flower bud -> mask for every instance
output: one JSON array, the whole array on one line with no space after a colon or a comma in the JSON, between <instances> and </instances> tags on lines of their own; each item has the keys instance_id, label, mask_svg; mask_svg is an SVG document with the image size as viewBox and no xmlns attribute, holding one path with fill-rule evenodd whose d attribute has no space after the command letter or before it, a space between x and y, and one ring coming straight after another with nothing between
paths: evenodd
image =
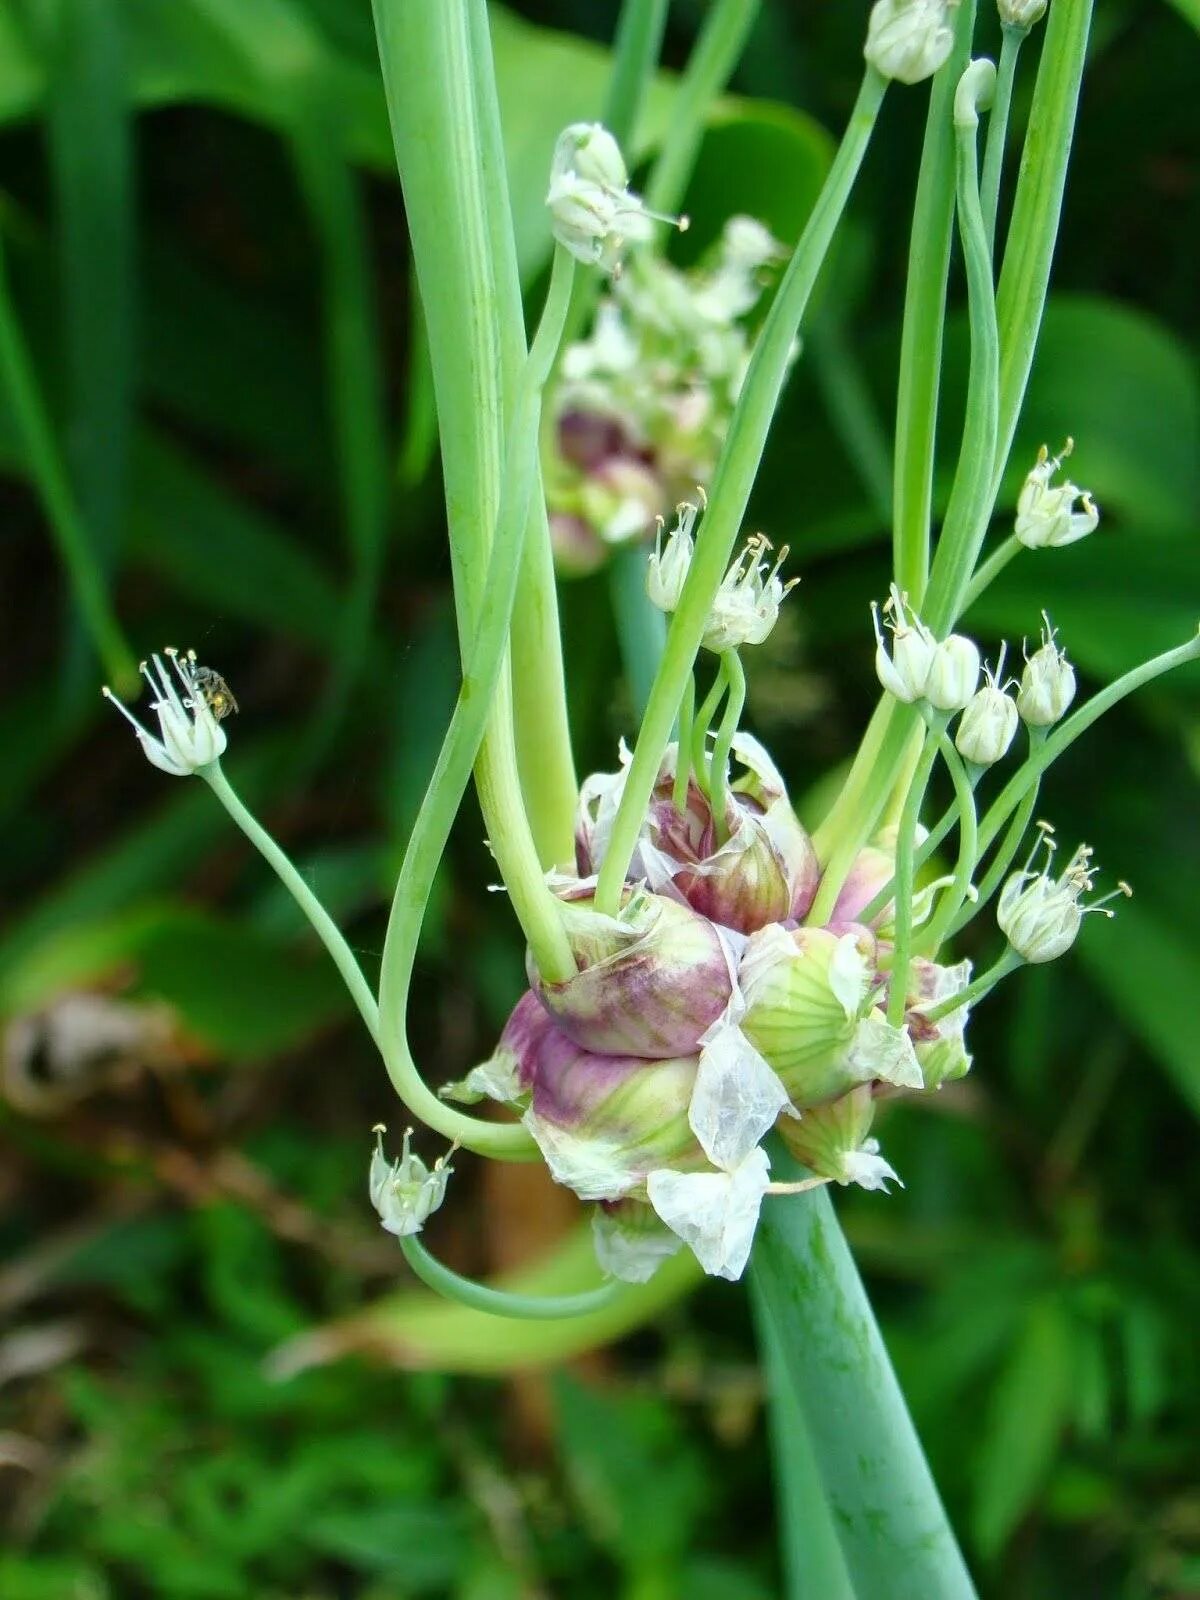
<instances>
[{"instance_id":1,"label":"flower bud","mask_svg":"<svg viewBox=\"0 0 1200 1600\"><path fill-rule=\"evenodd\" d=\"M799 580L782 581L778 575L789 550L784 546L773 566L764 558L772 547L764 535L758 534L751 538L730 567L715 596L702 640L704 647L715 653L763 643L776 623L782 601Z\"/></svg>"},{"instance_id":2,"label":"flower bud","mask_svg":"<svg viewBox=\"0 0 1200 1600\"><path fill-rule=\"evenodd\" d=\"M599 124L576 123L565 129L556 144L546 202L551 214L552 229L558 242L579 260L612 271L617 267L624 243L649 240L654 221L678 221L649 212L640 198L628 189L628 172L617 141Z\"/></svg>"},{"instance_id":3,"label":"flower bud","mask_svg":"<svg viewBox=\"0 0 1200 1600\"><path fill-rule=\"evenodd\" d=\"M1028 963L1040 964L1060 957L1074 943L1086 914L1097 911L1110 918L1116 914L1107 908L1107 902L1118 896L1132 894L1124 882L1100 900L1084 905L1081 897L1093 888L1096 869L1091 866L1092 849L1080 844L1060 878L1054 880L1045 869L1038 873L1030 869L1039 850L1045 848L1048 868L1055 848L1052 828L1043 823L1024 870L1010 876L1001 890L996 919L1014 952Z\"/></svg>"},{"instance_id":4,"label":"flower bud","mask_svg":"<svg viewBox=\"0 0 1200 1600\"><path fill-rule=\"evenodd\" d=\"M789 932L778 926L762 930L748 940L739 969L739 981L747 1008L741 1030L778 1075L792 1104L802 1109L836 1098L858 1083L877 1079L919 1088L924 1083L905 1032L889 1028L881 1013L870 1007L868 998L873 981L874 942L864 930L839 936L825 929L798 928Z\"/></svg>"},{"instance_id":5,"label":"flower bud","mask_svg":"<svg viewBox=\"0 0 1200 1600\"><path fill-rule=\"evenodd\" d=\"M876 670L882 687L903 703L912 703L923 698L937 642L932 634L916 617L894 583L882 612L893 635L891 657L887 652L878 608L872 603L872 617L877 642Z\"/></svg>"},{"instance_id":6,"label":"flower bud","mask_svg":"<svg viewBox=\"0 0 1200 1600\"><path fill-rule=\"evenodd\" d=\"M377 1142L369 1170L369 1190L371 1202L379 1213L383 1228L397 1237L406 1237L420 1232L429 1215L441 1205L452 1170L446 1157L439 1158L431 1170L410 1148L411 1130L405 1130L401 1157L392 1163L387 1162L382 1146L383 1125L376 1125Z\"/></svg>"},{"instance_id":7,"label":"flower bud","mask_svg":"<svg viewBox=\"0 0 1200 1600\"><path fill-rule=\"evenodd\" d=\"M1017 28L1027 32L1044 16L1047 9L1047 0L998 0L998 11L1003 26Z\"/></svg>"},{"instance_id":8,"label":"flower bud","mask_svg":"<svg viewBox=\"0 0 1200 1600\"><path fill-rule=\"evenodd\" d=\"M569 943L580 970L562 983L546 984L531 966L530 984L562 1031L584 1049L604 1055L666 1059L696 1053L701 1037L725 1010L732 993L732 976L722 940L714 924L674 900L635 889L616 918L596 913L589 898L565 902L560 910Z\"/></svg>"},{"instance_id":9,"label":"flower bud","mask_svg":"<svg viewBox=\"0 0 1200 1600\"><path fill-rule=\"evenodd\" d=\"M936 645L932 655L925 687L925 697L938 711L953 712L963 709L975 693L981 666L979 650L973 641L962 635L952 634Z\"/></svg>"},{"instance_id":10,"label":"flower bud","mask_svg":"<svg viewBox=\"0 0 1200 1600\"><path fill-rule=\"evenodd\" d=\"M683 1241L666 1227L649 1204L631 1197L613 1202L603 1202L594 1209L592 1217L593 1242L598 1263L605 1273L625 1282L640 1283L648 1281L663 1262L681 1249Z\"/></svg>"},{"instance_id":11,"label":"flower bud","mask_svg":"<svg viewBox=\"0 0 1200 1600\"><path fill-rule=\"evenodd\" d=\"M1047 447L1043 445L1039 451L1037 462L1026 478L1019 495L1014 530L1020 543L1031 549L1063 547L1084 538L1099 525L1099 512L1089 494L1068 480L1055 487L1051 481L1065 459L1073 450L1073 441L1068 438L1058 456L1050 459ZM1077 500L1082 509L1074 510Z\"/></svg>"},{"instance_id":12,"label":"flower bud","mask_svg":"<svg viewBox=\"0 0 1200 1600\"><path fill-rule=\"evenodd\" d=\"M668 614L675 611L679 603L690 565L694 546L692 531L697 515L697 506L685 502L677 508L676 524L668 535L665 552L662 543L663 525L660 518L654 551L648 559L646 582L647 596L656 608Z\"/></svg>"},{"instance_id":13,"label":"flower bud","mask_svg":"<svg viewBox=\"0 0 1200 1600\"><path fill-rule=\"evenodd\" d=\"M686 901L693 909L719 925L747 934L772 922L801 918L811 906L819 880L819 866L810 838L794 814L783 781L764 748L748 734L737 735L732 752L745 771L726 791L726 843L719 844L710 800L693 780L689 782L683 813L677 810L673 800L677 755L674 745L666 753L630 870L631 878L645 881L654 892ZM585 877L597 870L605 857L611 826L625 781L625 772L593 775L582 785L576 831L577 865Z\"/></svg>"},{"instance_id":14,"label":"flower bud","mask_svg":"<svg viewBox=\"0 0 1200 1600\"><path fill-rule=\"evenodd\" d=\"M965 989L970 982L972 967L968 960L948 968L920 957L910 963L905 1018L927 1090L938 1089L942 1083L960 1078L969 1071L973 1059L965 1047L965 1030L970 1008L966 1005L959 1006L935 1022L930 1022L924 1013Z\"/></svg>"},{"instance_id":15,"label":"flower bud","mask_svg":"<svg viewBox=\"0 0 1200 1600\"><path fill-rule=\"evenodd\" d=\"M181 657L177 651L169 648L164 652L172 666L169 672L159 655L152 655L151 663L141 662L139 669L152 692L151 709L158 719L159 737L150 733L106 685L102 692L133 727L146 758L158 769L176 776L186 776L201 771L219 759L226 749L227 737L219 722L238 706L223 679L213 669L199 666L193 650Z\"/></svg>"},{"instance_id":16,"label":"flower bud","mask_svg":"<svg viewBox=\"0 0 1200 1600\"><path fill-rule=\"evenodd\" d=\"M1066 656L1055 644L1055 633L1046 617L1040 648L1026 662L1016 702L1018 712L1022 720L1030 727L1047 727L1059 721L1072 703L1076 690L1075 673Z\"/></svg>"},{"instance_id":17,"label":"flower bud","mask_svg":"<svg viewBox=\"0 0 1200 1600\"><path fill-rule=\"evenodd\" d=\"M879 1154L879 1141L867 1137L874 1115L874 1098L869 1085L861 1085L828 1104L810 1109L798 1120L781 1124L780 1131L786 1148L815 1175L844 1185L855 1184L869 1190L885 1190L888 1182L901 1182L894 1170Z\"/></svg>"},{"instance_id":18,"label":"flower bud","mask_svg":"<svg viewBox=\"0 0 1200 1600\"><path fill-rule=\"evenodd\" d=\"M1019 721L1017 705L1005 691L999 680L1003 671L1004 651L1003 646L996 670L985 668L986 683L976 693L964 709L955 734L955 746L964 759L980 767L989 767L1002 759L1011 745Z\"/></svg>"},{"instance_id":19,"label":"flower bud","mask_svg":"<svg viewBox=\"0 0 1200 1600\"><path fill-rule=\"evenodd\" d=\"M959 0L877 0L870 14L864 57L883 76L909 84L920 82L938 70L949 56L953 43L950 13Z\"/></svg>"}]
</instances>

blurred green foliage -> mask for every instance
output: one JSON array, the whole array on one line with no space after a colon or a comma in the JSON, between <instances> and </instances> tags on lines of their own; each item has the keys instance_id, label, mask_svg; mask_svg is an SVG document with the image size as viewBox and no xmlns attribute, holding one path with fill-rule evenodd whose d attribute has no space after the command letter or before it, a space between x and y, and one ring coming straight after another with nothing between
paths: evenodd
<instances>
[{"instance_id":1,"label":"blurred green foliage","mask_svg":"<svg viewBox=\"0 0 1200 1600\"><path fill-rule=\"evenodd\" d=\"M0 697L5 1077L0 1360L0 1592L6 1600L542 1594L753 1598L778 1592L766 1438L743 1299L713 1286L586 1373L517 1385L388 1371L360 1358L281 1379L270 1352L314 1325L352 1312L400 1276L365 1215L366 1128L392 1104L344 998L297 918L203 790L152 775L95 695L96 667L28 478L28 441L0 393L5 671ZM41 403L93 556L135 649L189 642L228 675L241 702L229 766L373 964L386 894L455 690L454 651L430 406L367 6L342 0L20 0L0 8L0 240ZM972 1021L977 1068L957 1093L891 1114L883 1138L908 1190L842 1205L936 1473L987 1595L1147 1600L1200 1594L1197 1190L1200 676L1191 668L1125 707L1054 771L1041 802L1068 842L1085 835L1139 896L1054 970L1025 972ZM1200 241L1195 5L1116 0L1101 6L1044 340L1002 499L1009 505L1038 444L1076 435L1073 474L1097 493L1106 521L1086 546L1017 561L971 618L984 642L1034 635L1047 605L1088 685L1188 636L1200 601L1200 415L1194 261ZM895 93L775 431L754 514L805 575L789 631L751 673L751 711L799 795L847 758L874 695L864 605L884 587L888 547L878 506L923 95ZM864 8L768 3L734 87L712 122L688 204L698 250L731 208L751 208L794 238L854 90ZM426 933L413 1037L434 1075L456 1076L489 1042L520 982L521 954L467 806ZM604 49L531 24L608 36L613 6L541 0L494 20L523 266L533 281L544 256L540 185L558 126L599 110ZM579 764L607 765L628 719L605 583L564 592ZM57 1082L45 1019L79 990L101 994L157 1041ZM447 1252L473 1270L505 1261L466 1163L443 1225ZM963 394L963 328L949 334L943 437L948 468ZM682 61L701 7L673 6L667 57ZM643 129L651 144L671 107L664 77Z\"/></svg>"}]
</instances>

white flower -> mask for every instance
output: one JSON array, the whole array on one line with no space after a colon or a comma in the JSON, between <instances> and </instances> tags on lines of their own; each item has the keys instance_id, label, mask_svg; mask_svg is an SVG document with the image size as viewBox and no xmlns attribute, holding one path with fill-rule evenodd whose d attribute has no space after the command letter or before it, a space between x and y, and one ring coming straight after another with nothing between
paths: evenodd
<instances>
[{"instance_id":1,"label":"white flower","mask_svg":"<svg viewBox=\"0 0 1200 1600\"><path fill-rule=\"evenodd\" d=\"M706 1155L718 1167L729 1171L743 1162L790 1103L780 1079L728 1015L714 1024L703 1038L700 1059L688 1113L690 1125Z\"/></svg>"},{"instance_id":2,"label":"white flower","mask_svg":"<svg viewBox=\"0 0 1200 1600\"><path fill-rule=\"evenodd\" d=\"M612 135L599 124L575 123L566 128L556 143L546 201L555 238L578 260L615 271L624 245L650 239L655 221L674 222L683 229L687 220L665 217L648 211L640 197L629 190L627 169L619 147Z\"/></svg>"},{"instance_id":3,"label":"white flower","mask_svg":"<svg viewBox=\"0 0 1200 1600\"><path fill-rule=\"evenodd\" d=\"M716 268L693 297L693 305L702 317L723 330L732 322L752 309L761 296L763 268L786 257L787 253L764 225L750 216L738 215L727 220L721 239L719 259Z\"/></svg>"},{"instance_id":4,"label":"white flower","mask_svg":"<svg viewBox=\"0 0 1200 1600\"><path fill-rule=\"evenodd\" d=\"M730 567L715 596L702 641L706 648L716 653L762 643L776 624L781 602L799 579L784 582L777 576L789 550L784 546L773 567L765 558L772 547L763 534L752 536Z\"/></svg>"},{"instance_id":5,"label":"white flower","mask_svg":"<svg viewBox=\"0 0 1200 1600\"><path fill-rule=\"evenodd\" d=\"M646 1180L649 1201L663 1222L689 1246L706 1273L733 1281L739 1279L747 1263L763 1199L769 1184L769 1160L761 1147L754 1148L740 1165L730 1172L682 1174L666 1169L652 1171Z\"/></svg>"},{"instance_id":6,"label":"white flower","mask_svg":"<svg viewBox=\"0 0 1200 1600\"><path fill-rule=\"evenodd\" d=\"M909 84L920 82L938 70L948 57L954 42L949 14L959 0L879 0L871 11L864 53L865 59L884 76Z\"/></svg>"},{"instance_id":7,"label":"white flower","mask_svg":"<svg viewBox=\"0 0 1200 1600\"><path fill-rule=\"evenodd\" d=\"M1002 647L996 668L985 667L985 683L965 707L956 731L955 744L960 754L968 761L979 767L991 766L1003 758L1011 745L1019 720L1018 707L1001 682L1006 647Z\"/></svg>"},{"instance_id":8,"label":"white flower","mask_svg":"<svg viewBox=\"0 0 1200 1600\"><path fill-rule=\"evenodd\" d=\"M936 645L931 659L925 686L925 698L938 710L953 712L964 708L975 693L981 666L979 650L973 641L964 635L952 634Z\"/></svg>"},{"instance_id":9,"label":"white flower","mask_svg":"<svg viewBox=\"0 0 1200 1600\"><path fill-rule=\"evenodd\" d=\"M1047 9L1047 0L998 0L998 10L1002 25L1018 28L1027 31L1043 17Z\"/></svg>"},{"instance_id":10,"label":"white flower","mask_svg":"<svg viewBox=\"0 0 1200 1600\"><path fill-rule=\"evenodd\" d=\"M647 560L646 592L653 605L663 612L672 613L678 606L691 562L694 546L692 532L698 512L696 505L685 503L678 506L676 523L667 538L665 550L662 542L663 526L660 518L654 551Z\"/></svg>"},{"instance_id":11,"label":"white flower","mask_svg":"<svg viewBox=\"0 0 1200 1600\"><path fill-rule=\"evenodd\" d=\"M377 1142L369 1170L369 1190L371 1202L379 1213L383 1228L397 1237L406 1237L420 1232L426 1220L442 1204L451 1170L448 1156L439 1158L431 1170L410 1148L411 1130L405 1130L400 1159L390 1164L382 1150L383 1125L376 1125Z\"/></svg>"},{"instance_id":12,"label":"white flower","mask_svg":"<svg viewBox=\"0 0 1200 1600\"><path fill-rule=\"evenodd\" d=\"M1026 662L1016 702L1018 713L1026 724L1033 727L1047 727L1059 721L1072 703L1076 690L1075 673L1066 656L1055 644L1055 631L1044 613L1044 624L1041 647Z\"/></svg>"},{"instance_id":13,"label":"white flower","mask_svg":"<svg viewBox=\"0 0 1200 1600\"><path fill-rule=\"evenodd\" d=\"M876 673L882 686L904 704L923 699L937 642L932 633L920 621L894 583L882 612L893 635L891 656L885 645L878 607L872 602L872 617L877 642Z\"/></svg>"},{"instance_id":14,"label":"white flower","mask_svg":"<svg viewBox=\"0 0 1200 1600\"><path fill-rule=\"evenodd\" d=\"M1016 538L1027 548L1034 549L1063 547L1078 541L1094 531L1099 522L1099 512L1090 495L1069 480L1054 486L1051 480L1074 447L1073 439L1068 438L1058 456L1051 458L1045 445L1040 448L1036 465L1027 476L1019 495L1014 529ZM1082 508L1075 510L1077 500Z\"/></svg>"},{"instance_id":15,"label":"white flower","mask_svg":"<svg viewBox=\"0 0 1200 1600\"><path fill-rule=\"evenodd\" d=\"M1107 902L1120 895L1129 896L1132 891L1124 882L1100 900L1084 906L1082 896L1093 888L1096 869L1091 866L1092 848L1081 844L1058 879L1051 878L1048 870L1034 873L1031 866L1039 850L1045 848L1048 868L1052 860L1055 844L1049 824L1039 823L1040 834L1022 871L1013 874L1002 887L996 918L1016 954L1029 963L1043 963L1060 957L1074 943L1086 914L1097 911L1110 918L1116 914L1106 908Z\"/></svg>"},{"instance_id":16,"label":"white flower","mask_svg":"<svg viewBox=\"0 0 1200 1600\"><path fill-rule=\"evenodd\" d=\"M145 755L159 769L177 777L190 775L216 762L226 749L227 737L210 705L208 685L216 684L224 690L226 710L236 709L221 679L209 669L197 667L194 651L181 658L173 648L164 652L171 664L175 679L156 653L150 663L142 662L139 669L149 685L153 696L151 708L158 718L159 737L150 733L106 685L102 691L134 728Z\"/></svg>"}]
</instances>

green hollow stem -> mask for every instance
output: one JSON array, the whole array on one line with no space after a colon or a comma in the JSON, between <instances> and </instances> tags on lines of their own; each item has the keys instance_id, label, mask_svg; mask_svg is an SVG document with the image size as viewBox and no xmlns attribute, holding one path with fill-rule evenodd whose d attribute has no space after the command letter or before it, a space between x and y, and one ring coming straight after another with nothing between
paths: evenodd
<instances>
[{"instance_id":1,"label":"green hollow stem","mask_svg":"<svg viewBox=\"0 0 1200 1600\"><path fill-rule=\"evenodd\" d=\"M951 778L955 796L959 834L959 848L952 882L940 896L935 914L916 942L917 954L936 954L967 897L978 856L978 826L973 785L964 763L947 734L943 732L938 741L938 747Z\"/></svg>"},{"instance_id":2,"label":"green hollow stem","mask_svg":"<svg viewBox=\"0 0 1200 1600\"><path fill-rule=\"evenodd\" d=\"M967 279L971 355L962 446L921 617L939 637L951 627L959 612L985 536L994 503L992 463L995 457L999 406L999 340L991 258L980 201L977 146L978 110L972 120L956 122L958 215Z\"/></svg>"},{"instance_id":3,"label":"green hollow stem","mask_svg":"<svg viewBox=\"0 0 1200 1600\"><path fill-rule=\"evenodd\" d=\"M1027 791L1017 808L1006 834L978 887L976 900L971 907L960 912L951 922L945 936L952 937L989 903L1012 866L1033 816L1041 783L1035 782Z\"/></svg>"},{"instance_id":4,"label":"green hollow stem","mask_svg":"<svg viewBox=\"0 0 1200 1600\"><path fill-rule=\"evenodd\" d=\"M791 1380L786 1349L759 1281L761 1275L757 1266L750 1271L749 1286L759 1349L765 1366L768 1428L770 1439L784 1581L784 1600L855 1600L802 1407Z\"/></svg>"},{"instance_id":5,"label":"green hollow stem","mask_svg":"<svg viewBox=\"0 0 1200 1600\"><path fill-rule=\"evenodd\" d=\"M965 614L1019 553L1023 547L1015 534L1009 534L978 568L967 586L963 599L961 610Z\"/></svg>"},{"instance_id":6,"label":"green hollow stem","mask_svg":"<svg viewBox=\"0 0 1200 1600\"><path fill-rule=\"evenodd\" d=\"M1105 713L1127 696L1160 676L1200 657L1200 637L1200 632L1191 640L1138 666L1101 690L1051 732L1045 740L1032 750L984 815L979 827L979 847L981 855L988 850L1009 817L1052 762Z\"/></svg>"},{"instance_id":7,"label":"green hollow stem","mask_svg":"<svg viewBox=\"0 0 1200 1600\"><path fill-rule=\"evenodd\" d=\"M751 1263L751 1281L763 1316L770 1320L785 1367L791 1395L801 1412L853 1594L867 1600L974 1600L975 1591L954 1538L868 1300L825 1188L763 1210ZM775 1143L771 1170L800 1177L803 1171ZM819 1508L815 1518L817 1548L830 1554ZM813 1600L845 1594L845 1588L812 1589Z\"/></svg>"},{"instance_id":8,"label":"green hollow stem","mask_svg":"<svg viewBox=\"0 0 1200 1600\"><path fill-rule=\"evenodd\" d=\"M694 675L689 675L680 704L677 722L678 737L677 742L676 767L672 796L674 808L681 815L685 814L691 771L690 754L695 711L695 686Z\"/></svg>"},{"instance_id":9,"label":"green hollow stem","mask_svg":"<svg viewBox=\"0 0 1200 1600\"><path fill-rule=\"evenodd\" d=\"M726 812L730 756L745 705L746 695L746 681L745 672L736 649L731 649L722 653L722 666L727 686L727 701L714 745L710 768L709 795L718 843L723 845L728 839Z\"/></svg>"},{"instance_id":10,"label":"green hollow stem","mask_svg":"<svg viewBox=\"0 0 1200 1600\"><path fill-rule=\"evenodd\" d=\"M380 1036L378 1004L353 952L342 933L289 857L240 799L217 761L197 770L235 824L276 873L317 934L340 974L373 1040L378 1044Z\"/></svg>"},{"instance_id":11,"label":"green hollow stem","mask_svg":"<svg viewBox=\"0 0 1200 1600\"><path fill-rule=\"evenodd\" d=\"M997 312L1000 338L999 423L993 482L998 489L1010 451L1033 362L1059 229L1063 199L1094 0L1054 0L1049 11L997 291Z\"/></svg>"},{"instance_id":12,"label":"green hollow stem","mask_svg":"<svg viewBox=\"0 0 1200 1600\"><path fill-rule=\"evenodd\" d=\"M953 52L933 79L913 213L901 338L892 496L894 578L915 608L921 606L928 577L937 422L948 275L954 229L956 151L952 115L955 90L970 53L975 16L975 0L967 0L957 11Z\"/></svg>"},{"instance_id":13,"label":"green hollow stem","mask_svg":"<svg viewBox=\"0 0 1200 1600\"><path fill-rule=\"evenodd\" d=\"M981 180L981 204L989 249L994 247L1001 182L1013 90L1020 48L1030 29L1003 22L1001 50L998 65L994 98L990 113Z\"/></svg>"},{"instance_id":14,"label":"green hollow stem","mask_svg":"<svg viewBox=\"0 0 1200 1600\"><path fill-rule=\"evenodd\" d=\"M448 730L408 844L395 891L384 948L380 982L380 1039L386 1065L398 1093L415 1115L439 1131L484 1154L533 1159L533 1143L523 1127L485 1123L455 1111L427 1088L417 1071L407 1042L406 1009L419 936L432 886L483 735L501 671L511 618L529 499L533 491L540 397L558 346L569 302L574 266L571 256L558 248L541 323L530 349L510 436L510 444L479 629ZM566 975L575 970L568 948Z\"/></svg>"},{"instance_id":15,"label":"green hollow stem","mask_svg":"<svg viewBox=\"0 0 1200 1600\"><path fill-rule=\"evenodd\" d=\"M668 213L677 211L686 191L702 136L704 122L713 99L723 89L735 67L760 8L761 0L716 0L710 8L679 85L668 130L646 186L645 199L651 210Z\"/></svg>"},{"instance_id":16,"label":"green hollow stem","mask_svg":"<svg viewBox=\"0 0 1200 1600\"><path fill-rule=\"evenodd\" d=\"M512 1319L540 1321L553 1321L588 1315L603 1308L620 1296L626 1286L615 1280L609 1280L596 1288L571 1294L549 1295L526 1294L495 1288L464 1277L439 1262L424 1246L417 1235L408 1235L399 1240L404 1257L419 1280L444 1298L481 1312Z\"/></svg>"},{"instance_id":17,"label":"green hollow stem","mask_svg":"<svg viewBox=\"0 0 1200 1600\"><path fill-rule=\"evenodd\" d=\"M711 777L708 741L712 721L727 686L726 664L723 656L719 659L717 672L709 692L696 713L692 725L690 754L692 767L698 784L707 796L710 792Z\"/></svg>"},{"instance_id":18,"label":"green hollow stem","mask_svg":"<svg viewBox=\"0 0 1200 1600\"><path fill-rule=\"evenodd\" d=\"M887 1019L894 1027L902 1024L905 1011L912 936L915 839L922 804L939 748L939 739L945 727L946 713L931 713L924 746L915 768L898 828L895 877L896 889L894 915L893 954L887 1013Z\"/></svg>"},{"instance_id":19,"label":"green hollow stem","mask_svg":"<svg viewBox=\"0 0 1200 1600\"><path fill-rule=\"evenodd\" d=\"M1004 953L990 969L963 989L926 1011L922 1010L921 1015L930 1023L936 1022L964 1006L973 1004L987 995L1006 977L1023 965L1022 959L1010 946L1006 946Z\"/></svg>"},{"instance_id":20,"label":"green hollow stem","mask_svg":"<svg viewBox=\"0 0 1200 1600\"><path fill-rule=\"evenodd\" d=\"M84 627L112 685L122 695L134 694L138 681L136 661L113 610L103 569L79 512L64 463L11 296L3 255L0 247L0 377L25 454L27 464Z\"/></svg>"},{"instance_id":21,"label":"green hollow stem","mask_svg":"<svg viewBox=\"0 0 1200 1600\"><path fill-rule=\"evenodd\" d=\"M715 594L727 567L789 366L792 344L868 146L888 82L868 66L843 141L759 334L709 491L709 497L685 586L668 632L667 643L642 724L597 889L596 908L611 915L617 911L626 874L687 679L694 662Z\"/></svg>"}]
</instances>

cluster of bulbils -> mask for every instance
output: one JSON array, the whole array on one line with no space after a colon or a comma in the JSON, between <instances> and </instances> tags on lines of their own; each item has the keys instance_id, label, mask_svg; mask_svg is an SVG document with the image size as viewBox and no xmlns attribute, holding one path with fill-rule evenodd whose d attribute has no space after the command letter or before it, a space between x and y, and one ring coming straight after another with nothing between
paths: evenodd
<instances>
[{"instance_id":1,"label":"cluster of bulbils","mask_svg":"<svg viewBox=\"0 0 1200 1600\"><path fill-rule=\"evenodd\" d=\"M656 219L629 190L620 149L603 126L582 124L569 128L559 141L548 199L560 243L612 275L588 337L565 348L547 412L542 445L545 490L557 567L563 575L581 575L600 566L616 547L644 537L691 485L710 477L748 366L751 342L746 321L761 298L771 267L786 254L764 225L747 216L730 217L714 247L696 265L681 271L655 252L637 252L622 260L623 247L643 240ZM611 214L613 228L601 237L595 232Z\"/></svg>"},{"instance_id":2,"label":"cluster of bulbils","mask_svg":"<svg viewBox=\"0 0 1200 1600\"><path fill-rule=\"evenodd\" d=\"M916 84L933 75L949 57L953 44L953 22L960 0L877 0L870 14L864 56L884 77L908 84ZM1027 34L1046 12L1048 0L997 0L1002 27Z\"/></svg>"}]
</instances>

